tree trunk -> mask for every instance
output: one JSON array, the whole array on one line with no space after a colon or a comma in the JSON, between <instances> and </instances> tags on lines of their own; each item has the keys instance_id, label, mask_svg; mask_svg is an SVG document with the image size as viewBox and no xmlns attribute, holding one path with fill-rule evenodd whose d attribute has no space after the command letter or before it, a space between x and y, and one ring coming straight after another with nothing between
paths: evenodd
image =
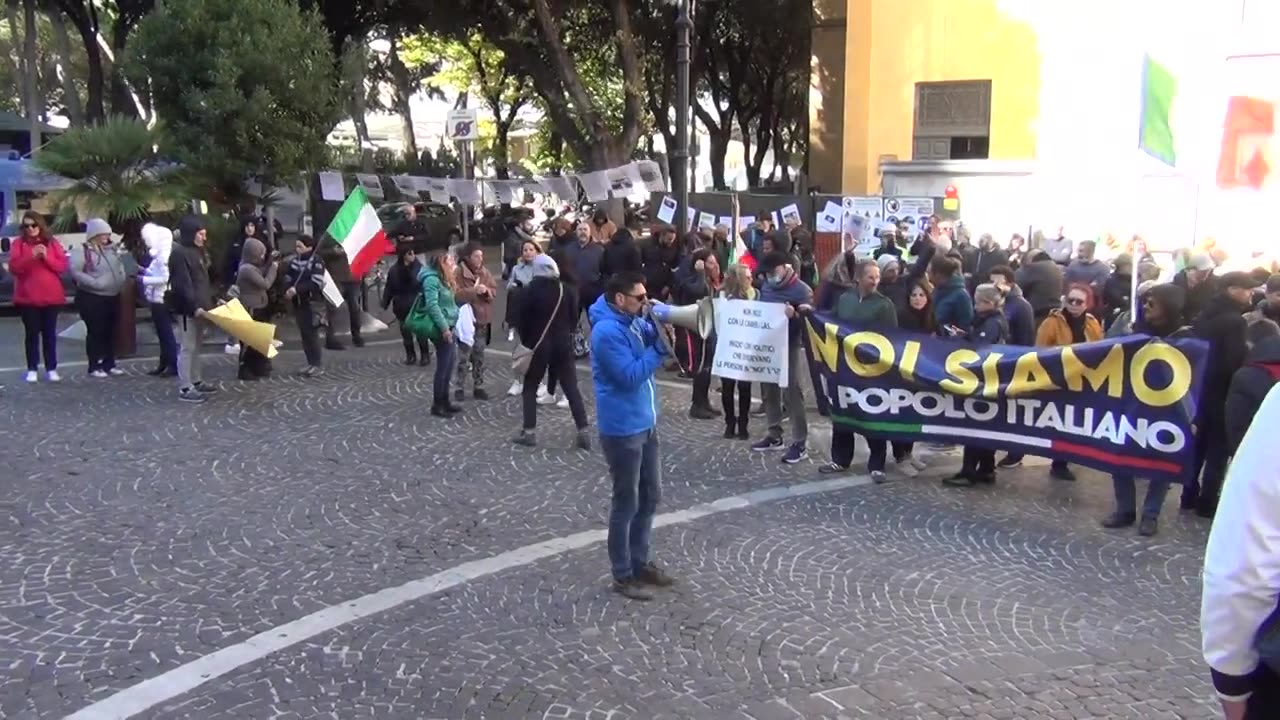
<instances>
[{"instance_id":1,"label":"tree trunk","mask_svg":"<svg viewBox=\"0 0 1280 720\"><path fill-rule=\"evenodd\" d=\"M512 124L504 122L499 113L495 111L495 141L493 145L491 160L493 160L495 174L498 179L509 179L509 135Z\"/></svg>"},{"instance_id":2,"label":"tree trunk","mask_svg":"<svg viewBox=\"0 0 1280 720\"><path fill-rule=\"evenodd\" d=\"M392 78L394 91L393 105L402 122L403 145L404 154L408 157L417 159L418 155L410 101L413 91L408 70L398 55L398 47L399 29L392 29L388 36L389 41L388 66Z\"/></svg>"},{"instance_id":3,"label":"tree trunk","mask_svg":"<svg viewBox=\"0 0 1280 720\"><path fill-rule=\"evenodd\" d=\"M111 113L131 117L139 117L140 110L134 99L132 91L124 75L122 61L125 45L130 27L118 18L112 31L111 53L112 57L110 76Z\"/></svg>"},{"instance_id":4,"label":"tree trunk","mask_svg":"<svg viewBox=\"0 0 1280 720\"><path fill-rule=\"evenodd\" d=\"M553 174L559 174L563 169L564 164L563 160L564 142L562 135L553 128L550 133L548 140L548 145L549 151L552 161L552 166L550 169Z\"/></svg>"},{"instance_id":5,"label":"tree trunk","mask_svg":"<svg viewBox=\"0 0 1280 720\"><path fill-rule=\"evenodd\" d=\"M90 124L101 122L105 117L105 76L102 52L98 42L97 30L87 18L69 14L79 36L86 55L87 69L87 93L85 105L85 121Z\"/></svg>"},{"instance_id":6,"label":"tree trunk","mask_svg":"<svg viewBox=\"0 0 1280 720\"><path fill-rule=\"evenodd\" d=\"M57 72L62 84L64 102L69 121L72 126L79 126L84 124L84 110L81 98L69 71L72 59L72 53L70 41L63 14L55 9L51 9L47 14L50 21L57 52Z\"/></svg>"},{"instance_id":7,"label":"tree trunk","mask_svg":"<svg viewBox=\"0 0 1280 720\"><path fill-rule=\"evenodd\" d=\"M708 132L710 144L710 151L709 160L714 190L722 190L727 188L725 173L726 156L731 136L731 128L716 128L708 127Z\"/></svg>"},{"instance_id":8,"label":"tree trunk","mask_svg":"<svg viewBox=\"0 0 1280 720\"><path fill-rule=\"evenodd\" d=\"M30 127L30 152L33 156L41 144L41 117L43 113L43 105L40 101L39 94L38 59L36 13L35 0L24 0L24 51L26 72L24 76L25 104L27 117Z\"/></svg>"},{"instance_id":9,"label":"tree trunk","mask_svg":"<svg viewBox=\"0 0 1280 720\"><path fill-rule=\"evenodd\" d=\"M347 105L357 137L357 149L361 157L360 168L367 173L373 171L373 162L371 144L366 116L366 86L367 50L364 36L353 38L350 47L351 56L347 58L348 83L351 87Z\"/></svg>"}]
</instances>

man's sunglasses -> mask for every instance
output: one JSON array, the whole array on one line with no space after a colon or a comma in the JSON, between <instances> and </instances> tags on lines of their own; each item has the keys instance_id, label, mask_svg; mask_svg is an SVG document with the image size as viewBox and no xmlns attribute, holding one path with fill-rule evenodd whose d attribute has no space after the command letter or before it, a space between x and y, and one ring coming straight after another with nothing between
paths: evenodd
<instances>
[{"instance_id":1,"label":"man's sunglasses","mask_svg":"<svg viewBox=\"0 0 1280 720\"><path fill-rule=\"evenodd\" d=\"M636 300L642 303L647 301L647 294L641 294L635 295L629 294L626 296Z\"/></svg>"}]
</instances>

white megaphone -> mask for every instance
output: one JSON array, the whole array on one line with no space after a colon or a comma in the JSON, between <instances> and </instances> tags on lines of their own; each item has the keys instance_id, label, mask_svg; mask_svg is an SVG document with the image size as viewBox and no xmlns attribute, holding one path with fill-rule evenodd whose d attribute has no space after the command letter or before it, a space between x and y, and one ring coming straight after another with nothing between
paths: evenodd
<instances>
[{"instance_id":1,"label":"white megaphone","mask_svg":"<svg viewBox=\"0 0 1280 720\"><path fill-rule=\"evenodd\" d=\"M703 338L713 335L715 327L713 299L709 297L687 305L672 305L656 303L651 307L651 314L653 319L658 322L677 326L696 333Z\"/></svg>"}]
</instances>

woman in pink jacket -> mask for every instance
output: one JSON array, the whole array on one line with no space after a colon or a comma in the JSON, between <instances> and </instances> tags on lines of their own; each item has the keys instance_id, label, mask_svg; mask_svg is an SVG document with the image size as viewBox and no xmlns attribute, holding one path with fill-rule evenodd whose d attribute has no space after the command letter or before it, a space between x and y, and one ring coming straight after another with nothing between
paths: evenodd
<instances>
[{"instance_id":1,"label":"woman in pink jacket","mask_svg":"<svg viewBox=\"0 0 1280 720\"><path fill-rule=\"evenodd\" d=\"M42 216L29 210L23 216L21 223L22 235L11 249L9 268L14 278L13 304L19 311L24 326L27 367L26 382L37 383L40 352L42 346L47 380L54 383L61 379L57 371L57 313L66 300L62 277L68 267L68 259L63 247L49 231Z\"/></svg>"}]
</instances>

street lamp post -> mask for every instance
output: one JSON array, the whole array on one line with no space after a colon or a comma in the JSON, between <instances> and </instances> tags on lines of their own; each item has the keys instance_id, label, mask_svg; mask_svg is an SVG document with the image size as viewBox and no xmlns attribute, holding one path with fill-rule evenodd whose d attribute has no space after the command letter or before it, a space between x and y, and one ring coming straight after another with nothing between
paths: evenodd
<instances>
[{"instance_id":1,"label":"street lamp post","mask_svg":"<svg viewBox=\"0 0 1280 720\"><path fill-rule=\"evenodd\" d=\"M674 166L670 173L677 199L676 226L681 237L688 229L689 185L689 120L690 98L690 56L692 24L689 11L689 0L676 0L678 11L675 25L677 34L675 47L676 53L677 94L676 103L676 146L672 155Z\"/></svg>"}]
</instances>

